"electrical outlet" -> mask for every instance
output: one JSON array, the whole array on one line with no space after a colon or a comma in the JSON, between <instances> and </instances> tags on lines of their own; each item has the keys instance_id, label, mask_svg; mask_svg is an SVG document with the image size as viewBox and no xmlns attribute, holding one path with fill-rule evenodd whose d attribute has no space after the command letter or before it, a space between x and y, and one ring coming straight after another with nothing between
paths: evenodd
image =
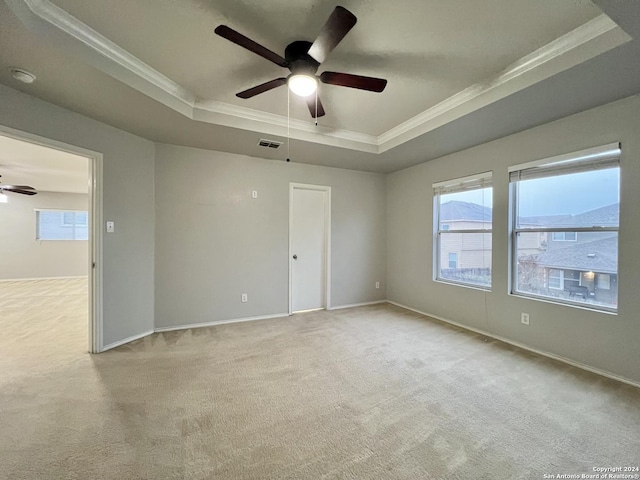
<instances>
[{"instance_id":1,"label":"electrical outlet","mask_svg":"<svg viewBox=\"0 0 640 480\"><path fill-rule=\"evenodd\" d=\"M528 313L521 313L521 323L525 325L529 325L530 323L530 318Z\"/></svg>"},{"instance_id":2,"label":"electrical outlet","mask_svg":"<svg viewBox=\"0 0 640 480\"><path fill-rule=\"evenodd\" d=\"M257 190L253 190L252 193L252 197L253 199L257 199L258 197L258 192Z\"/></svg>"},{"instance_id":3,"label":"electrical outlet","mask_svg":"<svg viewBox=\"0 0 640 480\"><path fill-rule=\"evenodd\" d=\"M243 303L247 303L248 301L248 297L247 293L243 293L241 296L241 302Z\"/></svg>"},{"instance_id":4,"label":"electrical outlet","mask_svg":"<svg viewBox=\"0 0 640 480\"><path fill-rule=\"evenodd\" d=\"M375 288L378 289L380 288L380 283L378 280L375 284Z\"/></svg>"}]
</instances>

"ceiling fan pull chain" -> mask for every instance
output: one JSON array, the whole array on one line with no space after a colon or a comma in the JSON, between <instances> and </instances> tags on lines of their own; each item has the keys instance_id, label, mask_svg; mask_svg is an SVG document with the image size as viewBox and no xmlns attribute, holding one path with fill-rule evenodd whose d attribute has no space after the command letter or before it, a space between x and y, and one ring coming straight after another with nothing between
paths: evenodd
<instances>
[{"instance_id":1,"label":"ceiling fan pull chain","mask_svg":"<svg viewBox=\"0 0 640 480\"><path fill-rule=\"evenodd\" d=\"M315 94L315 126L318 126L318 90L316 87Z\"/></svg>"},{"instance_id":2,"label":"ceiling fan pull chain","mask_svg":"<svg viewBox=\"0 0 640 480\"><path fill-rule=\"evenodd\" d=\"M288 87L287 89L287 157L286 161L290 163L290 93Z\"/></svg>"}]
</instances>

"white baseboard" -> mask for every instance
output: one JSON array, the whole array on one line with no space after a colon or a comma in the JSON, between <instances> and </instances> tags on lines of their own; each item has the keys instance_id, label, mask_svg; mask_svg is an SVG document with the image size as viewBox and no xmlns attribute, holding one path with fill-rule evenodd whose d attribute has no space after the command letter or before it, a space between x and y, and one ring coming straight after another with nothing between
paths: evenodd
<instances>
[{"instance_id":1,"label":"white baseboard","mask_svg":"<svg viewBox=\"0 0 640 480\"><path fill-rule=\"evenodd\" d=\"M10 282L23 281L46 280L53 280L74 279L78 279L83 278L88 279L87 274L82 276L72 276L50 277L40 277L26 278L4 279L0 279L0 282Z\"/></svg>"},{"instance_id":2,"label":"white baseboard","mask_svg":"<svg viewBox=\"0 0 640 480\"><path fill-rule=\"evenodd\" d=\"M386 300L382 300L367 302L352 304L336 306L333 306L327 309L331 311L334 310L344 309L358 307L372 305L384 303L388 303L389 302L385 299Z\"/></svg>"},{"instance_id":3,"label":"white baseboard","mask_svg":"<svg viewBox=\"0 0 640 480\"><path fill-rule=\"evenodd\" d=\"M145 337L154 333L154 331L150 330L118 341L111 343L107 345L103 346L99 353L105 352L106 351L131 342Z\"/></svg>"},{"instance_id":4,"label":"white baseboard","mask_svg":"<svg viewBox=\"0 0 640 480\"><path fill-rule=\"evenodd\" d=\"M158 327L154 329L154 332L163 332L196 328L213 326L217 325L237 323L279 318L290 316L288 313L278 313L280 314L275 314L260 316L241 318L215 321L191 324L171 326L167 327Z\"/></svg>"},{"instance_id":5,"label":"white baseboard","mask_svg":"<svg viewBox=\"0 0 640 480\"><path fill-rule=\"evenodd\" d=\"M387 299L387 303L406 309L425 316L430 317L472 332L480 334L536 354L550 358L581 369L611 379L639 388L640 388L640 383L601 369L596 368L552 353L537 349L521 343L472 327L432 314L418 310L413 308Z\"/></svg>"}]
</instances>

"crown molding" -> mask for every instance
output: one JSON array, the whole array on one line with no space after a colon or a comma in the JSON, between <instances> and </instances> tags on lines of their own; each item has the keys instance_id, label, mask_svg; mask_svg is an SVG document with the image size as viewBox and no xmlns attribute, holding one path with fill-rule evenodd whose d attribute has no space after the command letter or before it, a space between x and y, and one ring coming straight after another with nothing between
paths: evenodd
<instances>
[{"instance_id":1,"label":"crown molding","mask_svg":"<svg viewBox=\"0 0 640 480\"><path fill-rule=\"evenodd\" d=\"M471 86L378 136L320 126L307 122L261 111L216 101L199 101L194 94L150 66L48 0L5 0L5 2L25 25L46 39L79 56L89 64L155 100L193 120L268 134L284 136L306 141L376 154L384 152L530 86L629 41L631 37L605 14L599 16L515 62L489 81Z\"/></svg>"},{"instance_id":2,"label":"crown molding","mask_svg":"<svg viewBox=\"0 0 640 480\"><path fill-rule=\"evenodd\" d=\"M336 130L295 119L291 119L287 128L287 117L215 101L207 102L196 100L196 96L185 88L162 74L92 28L48 0L4 0L26 26L48 40L82 57L85 61L98 69L159 102L193 120L270 134L286 136L288 130L292 138L371 153L378 153L378 140L375 136L344 130Z\"/></svg>"},{"instance_id":3,"label":"crown molding","mask_svg":"<svg viewBox=\"0 0 640 480\"><path fill-rule=\"evenodd\" d=\"M279 115L257 110L216 101L202 102L196 102L194 109L194 120L202 121L251 130L257 130L269 134L284 136L288 134L294 139L312 141L338 147L349 148L371 153L378 153L378 137L342 129L334 129L307 121L292 119ZM258 124L262 128L255 128Z\"/></svg>"},{"instance_id":4,"label":"crown molding","mask_svg":"<svg viewBox=\"0 0 640 480\"><path fill-rule=\"evenodd\" d=\"M5 2L25 25L49 41L70 51L94 67L171 108L185 115L189 114L195 100L195 95L148 65L130 53L48 0L5 0Z\"/></svg>"},{"instance_id":5,"label":"crown molding","mask_svg":"<svg viewBox=\"0 0 640 480\"><path fill-rule=\"evenodd\" d=\"M501 99L592 58L631 40L631 37L606 15L602 14L597 17L538 49L513 63L487 83L473 85L382 134L378 137L381 153Z\"/></svg>"}]
</instances>

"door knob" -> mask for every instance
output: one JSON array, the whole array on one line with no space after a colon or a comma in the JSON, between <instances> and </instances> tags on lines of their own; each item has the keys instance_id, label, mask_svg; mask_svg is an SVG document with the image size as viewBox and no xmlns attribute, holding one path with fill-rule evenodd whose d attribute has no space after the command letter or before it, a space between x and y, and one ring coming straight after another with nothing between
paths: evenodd
<instances>
[{"instance_id":1,"label":"door knob","mask_svg":"<svg viewBox=\"0 0 640 480\"><path fill-rule=\"evenodd\" d=\"M295 255L294 253L293 258L295 260L298 258L296 253Z\"/></svg>"}]
</instances>

